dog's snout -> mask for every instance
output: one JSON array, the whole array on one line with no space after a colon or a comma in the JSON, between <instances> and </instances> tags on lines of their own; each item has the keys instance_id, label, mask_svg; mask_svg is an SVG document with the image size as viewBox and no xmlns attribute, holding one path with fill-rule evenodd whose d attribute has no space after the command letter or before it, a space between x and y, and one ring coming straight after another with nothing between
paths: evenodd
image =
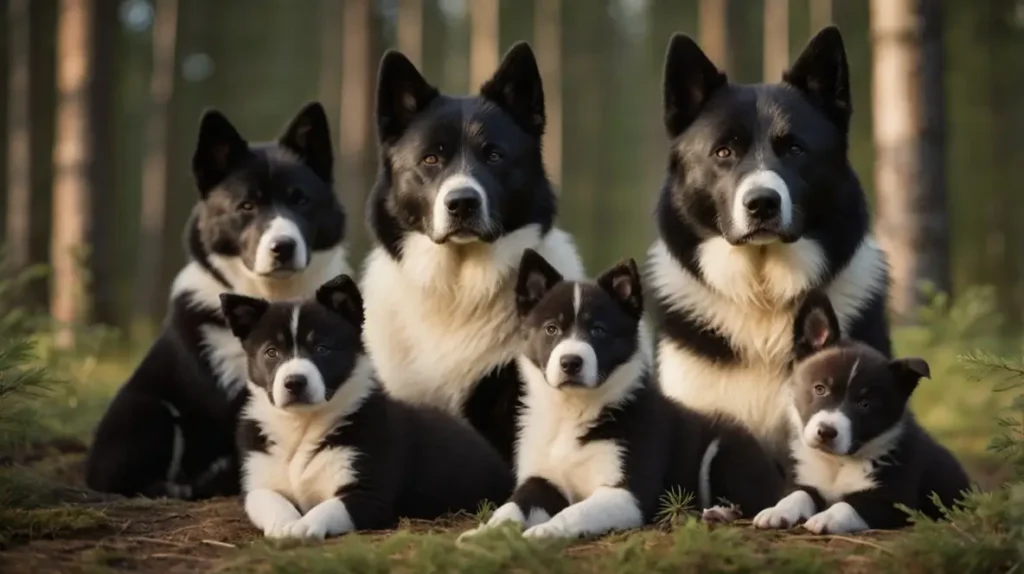
<instances>
[{"instance_id":1,"label":"dog's snout","mask_svg":"<svg viewBox=\"0 0 1024 574\"><path fill-rule=\"evenodd\" d=\"M285 262L290 261L294 258L297 246L296 242L293 238L286 236L279 236L272 239L269 246L276 260Z\"/></svg>"},{"instance_id":2,"label":"dog's snout","mask_svg":"<svg viewBox=\"0 0 1024 574\"><path fill-rule=\"evenodd\" d=\"M765 187L753 188L745 194L743 198L743 204L750 215L759 220L768 220L780 215L782 197L776 190Z\"/></svg>"},{"instance_id":3,"label":"dog's snout","mask_svg":"<svg viewBox=\"0 0 1024 574\"><path fill-rule=\"evenodd\" d=\"M475 216L480 209L481 205L481 198L479 193L473 188L466 187L453 190L447 194L444 199L445 207L450 214L464 220Z\"/></svg>"},{"instance_id":4,"label":"dog's snout","mask_svg":"<svg viewBox=\"0 0 1024 574\"><path fill-rule=\"evenodd\" d=\"M293 374L286 377L283 384L286 390L293 394L298 394L304 391L307 385L307 378L303 375L297 374Z\"/></svg>"},{"instance_id":5,"label":"dog's snout","mask_svg":"<svg viewBox=\"0 0 1024 574\"><path fill-rule=\"evenodd\" d=\"M566 375L576 375L581 371L583 364L583 359L579 355L571 354L561 356L559 361L561 369Z\"/></svg>"},{"instance_id":6,"label":"dog's snout","mask_svg":"<svg viewBox=\"0 0 1024 574\"><path fill-rule=\"evenodd\" d=\"M822 423L818 426L817 430L817 434L820 439L824 441L831 441L837 437L838 433L837 429L831 425Z\"/></svg>"}]
</instances>

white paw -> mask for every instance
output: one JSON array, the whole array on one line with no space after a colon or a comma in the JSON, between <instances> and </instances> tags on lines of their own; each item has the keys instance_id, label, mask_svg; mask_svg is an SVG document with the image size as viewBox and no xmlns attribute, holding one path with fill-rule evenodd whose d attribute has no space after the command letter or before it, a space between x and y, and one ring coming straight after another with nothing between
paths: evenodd
<instances>
[{"instance_id":1,"label":"white paw","mask_svg":"<svg viewBox=\"0 0 1024 574\"><path fill-rule=\"evenodd\" d=\"M281 532L281 538L288 538L307 539L316 540L324 540L326 532L322 525L314 522L300 519L285 525Z\"/></svg>"},{"instance_id":2,"label":"white paw","mask_svg":"<svg viewBox=\"0 0 1024 574\"><path fill-rule=\"evenodd\" d=\"M284 538L288 538L289 536L288 532L290 531L292 525L299 521L295 521L282 520L273 523L264 529L264 537L277 539Z\"/></svg>"},{"instance_id":3,"label":"white paw","mask_svg":"<svg viewBox=\"0 0 1024 574\"><path fill-rule=\"evenodd\" d=\"M825 510L809 518L803 525L805 529L815 534L843 534L863 531L869 528L853 507L844 502L840 502Z\"/></svg>"},{"instance_id":4,"label":"white paw","mask_svg":"<svg viewBox=\"0 0 1024 574\"><path fill-rule=\"evenodd\" d=\"M796 525L799 521L812 515L815 510L814 501L808 493L802 490L797 490L788 495L778 502L775 506L764 509L756 515L753 522L754 527L764 529L787 529Z\"/></svg>"},{"instance_id":5,"label":"white paw","mask_svg":"<svg viewBox=\"0 0 1024 574\"><path fill-rule=\"evenodd\" d=\"M480 525L464 532L457 537L456 543L462 543L490 529L490 527L485 524L480 524Z\"/></svg>"},{"instance_id":6,"label":"white paw","mask_svg":"<svg viewBox=\"0 0 1024 574\"><path fill-rule=\"evenodd\" d=\"M550 521L530 527L523 532L523 537L534 539L557 538L563 538L574 537L571 533L567 532L561 525L552 521Z\"/></svg>"}]
</instances>

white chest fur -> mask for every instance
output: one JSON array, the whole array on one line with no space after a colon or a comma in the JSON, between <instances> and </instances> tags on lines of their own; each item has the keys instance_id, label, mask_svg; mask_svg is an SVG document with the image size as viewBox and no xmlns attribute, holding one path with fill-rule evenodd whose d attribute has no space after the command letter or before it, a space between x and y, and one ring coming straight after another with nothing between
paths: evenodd
<instances>
[{"instance_id":1,"label":"white chest fur","mask_svg":"<svg viewBox=\"0 0 1024 574\"><path fill-rule=\"evenodd\" d=\"M806 446L799 439L794 439L792 447L795 461L795 476L799 484L814 487L829 504L837 502L846 494L874 488L876 484L873 476L874 466L871 460L859 458L834 456Z\"/></svg>"},{"instance_id":2,"label":"white chest fur","mask_svg":"<svg viewBox=\"0 0 1024 574\"><path fill-rule=\"evenodd\" d=\"M467 393L474 383L496 366L510 362L518 354L517 321L512 283L524 248L535 248L569 279L583 278L582 264L570 237L560 230L553 230L542 237L537 226L529 226L512 233L489 245L438 246L424 236L412 235L405 240L402 261L393 260L382 248L375 249L368 257L362 283L366 318L364 337L367 349L389 394L413 403L429 404L459 415Z\"/></svg>"}]
</instances>

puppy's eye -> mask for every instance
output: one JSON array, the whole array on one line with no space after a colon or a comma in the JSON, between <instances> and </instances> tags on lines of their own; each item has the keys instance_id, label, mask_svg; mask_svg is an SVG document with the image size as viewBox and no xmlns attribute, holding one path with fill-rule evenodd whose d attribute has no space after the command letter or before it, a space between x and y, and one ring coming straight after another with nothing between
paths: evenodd
<instances>
[{"instance_id":1,"label":"puppy's eye","mask_svg":"<svg viewBox=\"0 0 1024 574\"><path fill-rule=\"evenodd\" d=\"M793 143L789 145L788 150L788 154L792 156L798 156L803 155L804 149L798 144Z\"/></svg>"},{"instance_id":2,"label":"puppy's eye","mask_svg":"<svg viewBox=\"0 0 1024 574\"><path fill-rule=\"evenodd\" d=\"M288 198L288 202L293 205L299 206L303 206L309 203L309 197L300 189L296 188L292 188L289 192Z\"/></svg>"},{"instance_id":3,"label":"puppy's eye","mask_svg":"<svg viewBox=\"0 0 1024 574\"><path fill-rule=\"evenodd\" d=\"M862 411L869 411L871 407L870 401L865 399L861 399L857 404L857 408Z\"/></svg>"},{"instance_id":4,"label":"puppy's eye","mask_svg":"<svg viewBox=\"0 0 1024 574\"><path fill-rule=\"evenodd\" d=\"M603 338L606 334L606 330L602 326L598 325L593 325L590 329L589 333L592 338Z\"/></svg>"},{"instance_id":5,"label":"puppy's eye","mask_svg":"<svg viewBox=\"0 0 1024 574\"><path fill-rule=\"evenodd\" d=\"M486 159L488 163L492 164L496 164L501 162L504 158L503 154L498 149L491 147L486 150Z\"/></svg>"},{"instance_id":6,"label":"puppy's eye","mask_svg":"<svg viewBox=\"0 0 1024 574\"><path fill-rule=\"evenodd\" d=\"M315 348L315 353L323 355L323 354L327 354L330 352L330 348L329 348L325 345L320 344L322 345L317 345Z\"/></svg>"},{"instance_id":7,"label":"puppy's eye","mask_svg":"<svg viewBox=\"0 0 1024 574\"><path fill-rule=\"evenodd\" d=\"M422 162L424 165L433 166L438 164L440 160L436 154L427 154L422 158Z\"/></svg>"},{"instance_id":8,"label":"puppy's eye","mask_svg":"<svg viewBox=\"0 0 1024 574\"><path fill-rule=\"evenodd\" d=\"M247 212L254 210L255 206L253 202L249 201L241 201L237 206L238 211Z\"/></svg>"},{"instance_id":9,"label":"puppy's eye","mask_svg":"<svg viewBox=\"0 0 1024 574\"><path fill-rule=\"evenodd\" d=\"M813 387L814 394L818 396L824 396L828 394L828 387L821 383L816 383Z\"/></svg>"},{"instance_id":10,"label":"puppy's eye","mask_svg":"<svg viewBox=\"0 0 1024 574\"><path fill-rule=\"evenodd\" d=\"M713 153L717 158L724 159L731 157L733 155L733 151L727 146L722 146L715 149Z\"/></svg>"},{"instance_id":11,"label":"puppy's eye","mask_svg":"<svg viewBox=\"0 0 1024 574\"><path fill-rule=\"evenodd\" d=\"M279 355L277 350L275 348L271 347L267 349L266 349L264 353L267 359L276 359Z\"/></svg>"},{"instance_id":12,"label":"puppy's eye","mask_svg":"<svg viewBox=\"0 0 1024 574\"><path fill-rule=\"evenodd\" d=\"M545 333L550 336L554 336L558 334L560 330L558 326L554 323L550 323L545 326Z\"/></svg>"}]
</instances>

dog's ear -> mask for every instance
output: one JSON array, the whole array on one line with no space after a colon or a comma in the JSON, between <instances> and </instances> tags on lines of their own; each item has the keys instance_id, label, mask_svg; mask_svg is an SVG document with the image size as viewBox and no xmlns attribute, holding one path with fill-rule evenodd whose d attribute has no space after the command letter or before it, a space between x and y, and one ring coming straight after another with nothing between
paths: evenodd
<instances>
[{"instance_id":1,"label":"dog's ear","mask_svg":"<svg viewBox=\"0 0 1024 574\"><path fill-rule=\"evenodd\" d=\"M253 329L259 322L270 307L270 303L265 300L232 293L221 293L220 298L222 311L232 333L241 341L247 339Z\"/></svg>"},{"instance_id":2,"label":"dog's ear","mask_svg":"<svg viewBox=\"0 0 1024 574\"><path fill-rule=\"evenodd\" d=\"M341 274L321 286L316 292L315 297L318 303L341 316L361 329L364 322L364 310L363 301L358 286L350 276Z\"/></svg>"},{"instance_id":3,"label":"dog's ear","mask_svg":"<svg viewBox=\"0 0 1024 574\"><path fill-rule=\"evenodd\" d=\"M527 42L519 42L511 47L504 56L501 63L493 76L480 87L480 94L485 98L495 103L512 116L518 125L533 137L540 138L543 134L546 122L542 80L534 53Z\"/></svg>"},{"instance_id":4,"label":"dog's ear","mask_svg":"<svg viewBox=\"0 0 1024 574\"><path fill-rule=\"evenodd\" d=\"M816 290L808 294L797 313L794 328L794 337L793 350L794 356L798 361L812 354L837 344L841 337L839 321L827 295L823 292Z\"/></svg>"},{"instance_id":5,"label":"dog's ear","mask_svg":"<svg viewBox=\"0 0 1024 574\"><path fill-rule=\"evenodd\" d=\"M516 298L517 310L520 316L526 316L553 286L563 280L562 276L543 256L531 249L525 249L519 267L519 273L516 286Z\"/></svg>"},{"instance_id":6,"label":"dog's ear","mask_svg":"<svg viewBox=\"0 0 1024 574\"><path fill-rule=\"evenodd\" d=\"M916 357L897 359L890 361L889 368L901 390L909 397L916 388L921 378L930 378L930 369L928 364L924 359Z\"/></svg>"},{"instance_id":7,"label":"dog's ear","mask_svg":"<svg viewBox=\"0 0 1024 574\"><path fill-rule=\"evenodd\" d=\"M620 262L607 270L598 277L597 284L614 297L632 314L639 319L643 313L643 300L640 275L635 261L631 258Z\"/></svg>"},{"instance_id":8,"label":"dog's ear","mask_svg":"<svg viewBox=\"0 0 1024 574\"><path fill-rule=\"evenodd\" d=\"M676 33L671 37L667 50L663 78L664 102L664 123L669 136L673 139L679 136L694 120L703 106L715 92L727 84L726 75L715 66L693 39L685 35Z\"/></svg>"},{"instance_id":9,"label":"dog's ear","mask_svg":"<svg viewBox=\"0 0 1024 574\"><path fill-rule=\"evenodd\" d=\"M303 107L287 125L278 140L279 145L295 154L324 182L331 183L333 178L333 152L328 121L322 105L318 102L311 102Z\"/></svg>"},{"instance_id":10,"label":"dog's ear","mask_svg":"<svg viewBox=\"0 0 1024 574\"><path fill-rule=\"evenodd\" d=\"M229 172L250 154L248 145L228 119L218 111L210 109L203 113L200 123L197 141L192 160L193 177L198 190L203 198L227 176Z\"/></svg>"},{"instance_id":11,"label":"dog's ear","mask_svg":"<svg viewBox=\"0 0 1024 574\"><path fill-rule=\"evenodd\" d=\"M398 51L389 50L382 58L378 73L376 117L379 141L386 143L390 143L400 138L418 113L428 106L439 94L438 90L428 83L408 58Z\"/></svg>"},{"instance_id":12,"label":"dog's ear","mask_svg":"<svg viewBox=\"0 0 1024 574\"><path fill-rule=\"evenodd\" d=\"M790 69L783 74L783 81L798 89L811 99L843 133L847 133L852 110L848 64L842 36L836 26L830 26L823 29L812 38Z\"/></svg>"}]
</instances>

